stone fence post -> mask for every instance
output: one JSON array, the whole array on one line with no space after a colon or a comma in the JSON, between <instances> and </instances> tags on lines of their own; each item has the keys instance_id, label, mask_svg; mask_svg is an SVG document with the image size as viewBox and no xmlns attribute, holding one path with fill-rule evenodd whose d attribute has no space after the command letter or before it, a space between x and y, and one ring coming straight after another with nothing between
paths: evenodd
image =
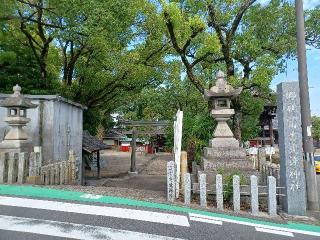
<instances>
[{"instance_id":1,"label":"stone fence post","mask_svg":"<svg viewBox=\"0 0 320 240\"><path fill-rule=\"evenodd\" d=\"M185 205L190 205L191 201L191 178L190 173L185 173L184 176L184 201Z\"/></svg>"},{"instance_id":2,"label":"stone fence post","mask_svg":"<svg viewBox=\"0 0 320 240\"><path fill-rule=\"evenodd\" d=\"M258 161L258 168L260 172L263 171L263 166L265 165L266 161L266 153L265 148L258 148L258 155L257 153Z\"/></svg>"},{"instance_id":3,"label":"stone fence post","mask_svg":"<svg viewBox=\"0 0 320 240\"><path fill-rule=\"evenodd\" d=\"M8 171L8 183L10 184L14 183L17 175L17 153L11 152L9 154Z\"/></svg>"},{"instance_id":4,"label":"stone fence post","mask_svg":"<svg viewBox=\"0 0 320 240\"><path fill-rule=\"evenodd\" d=\"M7 165L7 154L3 152L0 152L0 184L5 183L7 180L7 172L8 174Z\"/></svg>"},{"instance_id":5,"label":"stone fence post","mask_svg":"<svg viewBox=\"0 0 320 240\"><path fill-rule=\"evenodd\" d=\"M18 177L17 181L19 184L23 184L25 182L25 178L27 174L26 173L26 169L27 171L26 167L28 159L28 154L23 152L24 153L19 153L18 168Z\"/></svg>"},{"instance_id":6,"label":"stone fence post","mask_svg":"<svg viewBox=\"0 0 320 240\"><path fill-rule=\"evenodd\" d=\"M239 211L240 213L240 177L238 175L234 175L233 178L233 206L234 212L238 213Z\"/></svg>"},{"instance_id":7,"label":"stone fence post","mask_svg":"<svg viewBox=\"0 0 320 240\"><path fill-rule=\"evenodd\" d=\"M169 161L167 164L167 200L170 202L174 202L176 194L175 188L176 186L176 179L175 170L176 172L175 166L175 162L173 161Z\"/></svg>"},{"instance_id":8,"label":"stone fence post","mask_svg":"<svg viewBox=\"0 0 320 240\"><path fill-rule=\"evenodd\" d=\"M268 176L268 181L267 179L268 185L268 211L269 215L273 215L271 216L277 215L277 206L276 189L276 178L272 176Z\"/></svg>"},{"instance_id":9,"label":"stone fence post","mask_svg":"<svg viewBox=\"0 0 320 240\"><path fill-rule=\"evenodd\" d=\"M74 184L76 183L76 156L74 151L72 150L70 150L69 153L69 159L68 164L69 162L68 166L69 165L68 167L69 171L69 183Z\"/></svg>"},{"instance_id":10,"label":"stone fence post","mask_svg":"<svg viewBox=\"0 0 320 240\"><path fill-rule=\"evenodd\" d=\"M252 175L251 177L250 175L250 183L251 207L251 212L253 215L257 215L259 212L259 207L258 190L258 180L257 176Z\"/></svg>"},{"instance_id":11,"label":"stone fence post","mask_svg":"<svg viewBox=\"0 0 320 240\"><path fill-rule=\"evenodd\" d=\"M202 173L200 173L199 176L199 181L200 197L200 206L203 207L207 207L207 193L206 178L206 174Z\"/></svg>"},{"instance_id":12,"label":"stone fence post","mask_svg":"<svg viewBox=\"0 0 320 240\"><path fill-rule=\"evenodd\" d=\"M223 210L224 206L223 205L223 184L222 175L218 174L216 176L216 195L217 209L222 210Z\"/></svg>"}]
</instances>

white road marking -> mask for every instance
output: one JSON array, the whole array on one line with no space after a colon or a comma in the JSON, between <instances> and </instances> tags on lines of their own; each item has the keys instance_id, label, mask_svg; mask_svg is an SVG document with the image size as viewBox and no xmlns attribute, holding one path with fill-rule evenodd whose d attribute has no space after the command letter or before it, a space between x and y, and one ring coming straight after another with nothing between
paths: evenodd
<instances>
[{"instance_id":1,"label":"white road marking","mask_svg":"<svg viewBox=\"0 0 320 240\"><path fill-rule=\"evenodd\" d=\"M82 195L80 196L81 198L92 199L99 199L103 197L102 195L87 194Z\"/></svg>"},{"instance_id":2,"label":"white road marking","mask_svg":"<svg viewBox=\"0 0 320 240\"><path fill-rule=\"evenodd\" d=\"M4 230L21 232L51 236L76 239L83 240L100 240L102 239L119 240L184 240L182 239L169 237L151 234L122 230L96 226L85 225L70 223L54 221L42 220L38 219L26 218L7 216L0 215L0 229Z\"/></svg>"},{"instance_id":3,"label":"white road marking","mask_svg":"<svg viewBox=\"0 0 320 240\"><path fill-rule=\"evenodd\" d=\"M218 225L222 225L222 221L220 221L209 219L200 218L194 217L190 217L190 220L193 221L208 223Z\"/></svg>"},{"instance_id":4,"label":"white road marking","mask_svg":"<svg viewBox=\"0 0 320 240\"><path fill-rule=\"evenodd\" d=\"M291 237L294 237L293 233L291 232L282 231L269 229L263 228L255 227L256 231L267 233L275 234L280 235Z\"/></svg>"},{"instance_id":5,"label":"white road marking","mask_svg":"<svg viewBox=\"0 0 320 240\"><path fill-rule=\"evenodd\" d=\"M85 214L111 217L143 221L158 223L188 227L190 227L189 221L187 216L164 213L158 212L154 212L141 210L120 208L103 206L99 206L78 204L62 202L42 200L28 199L24 198L4 197L0 196L0 205L22 207L36 209L48 210L64 212Z\"/></svg>"},{"instance_id":6,"label":"white road marking","mask_svg":"<svg viewBox=\"0 0 320 240\"><path fill-rule=\"evenodd\" d=\"M297 233L302 234L314 236L320 236L320 234L319 232L315 232L302 230L285 228L273 226L266 225L249 222L235 220L226 218L216 217L207 216L198 214L190 213L189 214L190 217L195 217L199 218L215 220L225 222L233 223L243 225L250 226L267 229L273 230L284 231L293 233Z\"/></svg>"}]
</instances>

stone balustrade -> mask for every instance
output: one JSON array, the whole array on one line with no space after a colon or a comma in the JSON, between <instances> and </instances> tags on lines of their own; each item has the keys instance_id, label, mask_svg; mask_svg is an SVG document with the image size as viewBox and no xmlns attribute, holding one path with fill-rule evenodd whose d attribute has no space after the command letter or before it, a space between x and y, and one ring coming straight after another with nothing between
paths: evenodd
<instances>
[{"instance_id":1,"label":"stone balustrade","mask_svg":"<svg viewBox=\"0 0 320 240\"><path fill-rule=\"evenodd\" d=\"M27 175L28 171L28 154L23 152L24 153L7 153L1 152L0 155L0 183L6 183L10 184L15 183L19 183L21 184L25 182Z\"/></svg>"},{"instance_id":2,"label":"stone balustrade","mask_svg":"<svg viewBox=\"0 0 320 240\"><path fill-rule=\"evenodd\" d=\"M272 161L267 161L265 148L258 148L256 154L251 154L250 157L256 170L260 171L260 183L265 184L267 184L267 180L268 176L272 176L276 178L278 187L280 184L280 164L274 163L270 162Z\"/></svg>"},{"instance_id":3,"label":"stone balustrade","mask_svg":"<svg viewBox=\"0 0 320 240\"><path fill-rule=\"evenodd\" d=\"M277 185L279 185L280 181L280 164L271 163L269 162L265 162L262 166L261 164L261 169L260 174L261 172L261 177L262 183L266 184L268 176L272 176L276 178L277 182Z\"/></svg>"},{"instance_id":4,"label":"stone balustrade","mask_svg":"<svg viewBox=\"0 0 320 240\"><path fill-rule=\"evenodd\" d=\"M69 154L69 159L66 161L62 161L49 164L41 167L40 170L40 174L41 184L48 185L55 185L72 184L76 184L76 159L74 151L70 151Z\"/></svg>"},{"instance_id":5,"label":"stone balustrade","mask_svg":"<svg viewBox=\"0 0 320 240\"><path fill-rule=\"evenodd\" d=\"M0 152L0 184L4 183L11 184L16 183L21 184L25 183L34 184L43 184L47 185L66 184L77 184L76 178L77 180L76 172L77 168L76 163L76 156L73 150L70 151L68 160L64 161L56 162L45 165L42 165L41 148L40 151L28 153Z\"/></svg>"},{"instance_id":6,"label":"stone balustrade","mask_svg":"<svg viewBox=\"0 0 320 240\"><path fill-rule=\"evenodd\" d=\"M267 203L268 214L272 216L277 214L277 196L282 194L277 194L278 187L276 178L272 176L267 176L267 185L259 185L258 177L254 175L250 176L250 181L249 185L240 185L240 176L234 175L232 180L232 193L231 204L234 212L240 212L241 206L241 201L243 197L250 198L248 205L250 206L250 213L254 215L259 215L260 213L259 207L261 206L260 202L261 200L265 201L267 197L266 205ZM198 172L198 183L199 187L195 188L197 185L192 183L192 178L190 173L184 173L183 191L184 205L190 205L192 201L191 200L193 195L199 195L199 203L201 207L208 207L208 199L211 201L212 198L207 198L211 195L213 195L215 200L213 206L219 210L224 210L224 194L226 190L223 181L223 176L219 174L215 175L215 182L213 189L206 189L213 184L211 183L207 183L207 177L205 173ZM167 178L168 182L167 187L168 187L167 192L168 201L173 202L175 199L174 194L175 190L174 187L175 185L173 181L175 178L175 163L171 160L167 165Z\"/></svg>"}]
</instances>

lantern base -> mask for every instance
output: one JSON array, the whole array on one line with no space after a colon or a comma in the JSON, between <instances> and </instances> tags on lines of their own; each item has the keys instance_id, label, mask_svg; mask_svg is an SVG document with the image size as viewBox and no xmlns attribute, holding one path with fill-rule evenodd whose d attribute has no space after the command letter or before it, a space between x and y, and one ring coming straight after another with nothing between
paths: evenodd
<instances>
[{"instance_id":1,"label":"lantern base","mask_svg":"<svg viewBox=\"0 0 320 240\"><path fill-rule=\"evenodd\" d=\"M17 153L26 152L32 152L33 148L32 146L32 142L28 140L5 140L0 143L0 152L13 152Z\"/></svg>"},{"instance_id":2,"label":"lantern base","mask_svg":"<svg viewBox=\"0 0 320 240\"><path fill-rule=\"evenodd\" d=\"M225 148L230 149L228 148L237 149L239 148L239 141L233 137L216 137L218 138L214 138L209 141L209 148Z\"/></svg>"},{"instance_id":3,"label":"lantern base","mask_svg":"<svg viewBox=\"0 0 320 240\"><path fill-rule=\"evenodd\" d=\"M230 138L225 141L220 141L223 139L215 138L210 141L210 147L204 148L204 154L202 160L202 170L207 171L212 171L216 172L220 169L224 169L224 172L228 172L233 170L238 170L242 172L245 172L253 169L253 162L247 159L246 152L244 148L239 147L239 142L235 139L231 140Z\"/></svg>"}]
</instances>

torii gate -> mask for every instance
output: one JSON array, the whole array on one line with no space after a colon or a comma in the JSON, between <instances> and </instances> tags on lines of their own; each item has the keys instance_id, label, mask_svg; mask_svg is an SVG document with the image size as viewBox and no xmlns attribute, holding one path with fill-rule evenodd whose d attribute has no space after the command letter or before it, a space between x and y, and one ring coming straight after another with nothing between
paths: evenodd
<instances>
[{"instance_id":1,"label":"torii gate","mask_svg":"<svg viewBox=\"0 0 320 240\"><path fill-rule=\"evenodd\" d=\"M129 172L129 174L137 174L136 167L136 141L137 135L159 135L164 134L164 129L169 125L169 121L147 121L143 120L139 121L126 120L122 121L119 121L119 125L127 126L128 127L132 127L132 131L122 131L122 133L126 134L130 134L132 135L131 148L132 146L131 159L131 166ZM136 129L140 127L158 127L156 128L162 127L162 129L156 129L155 131L143 130L138 130Z\"/></svg>"}]
</instances>

